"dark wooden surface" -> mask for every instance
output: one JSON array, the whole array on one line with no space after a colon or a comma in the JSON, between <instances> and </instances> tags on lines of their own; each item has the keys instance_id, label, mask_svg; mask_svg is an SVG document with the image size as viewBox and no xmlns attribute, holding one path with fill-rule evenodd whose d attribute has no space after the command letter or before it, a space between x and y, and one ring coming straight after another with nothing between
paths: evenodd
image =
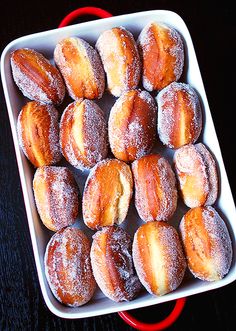
<instances>
[{"instance_id":1,"label":"dark wooden surface","mask_svg":"<svg viewBox=\"0 0 236 331\"><path fill-rule=\"evenodd\" d=\"M209 102L219 139L226 168L235 198L236 181L235 146L235 85L235 60L236 24L233 7L229 1L223 1L219 7L214 1L142 1L88 1L59 1L55 2L49 1L19 1L1 1L0 10L1 51L12 40L20 36L57 27L60 21L67 13L76 8L88 5L99 6L110 11L115 15L151 9L167 9L175 11L182 16L188 26L194 42ZM112 314L99 317L79 320L66 320L58 318L49 312L42 297L37 276L20 183L6 107L1 87L0 105L0 215L0 330L101 330L118 331L133 330L121 320L117 314ZM188 298L186 307L178 321L170 328L174 330L205 330L208 322L211 330L235 330L236 300L236 282L225 287ZM135 312L145 320L157 320L165 315L172 304L165 304ZM93 18L85 16L85 21Z\"/></svg>"}]
</instances>

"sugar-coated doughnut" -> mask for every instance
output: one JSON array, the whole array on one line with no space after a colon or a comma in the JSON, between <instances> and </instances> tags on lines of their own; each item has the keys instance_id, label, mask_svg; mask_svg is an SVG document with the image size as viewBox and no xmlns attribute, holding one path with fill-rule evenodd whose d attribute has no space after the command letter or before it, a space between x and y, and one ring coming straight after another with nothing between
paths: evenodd
<instances>
[{"instance_id":1,"label":"sugar-coated doughnut","mask_svg":"<svg viewBox=\"0 0 236 331\"><path fill-rule=\"evenodd\" d=\"M177 193L175 176L169 163L165 158L158 154L151 154L143 157L133 162L132 166L132 170L134 178L135 188L135 205L141 219L146 222L155 220L160 221L166 221L172 216L177 206Z\"/></svg>"},{"instance_id":2,"label":"sugar-coated doughnut","mask_svg":"<svg viewBox=\"0 0 236 331\"><path fill-rule=\"evenodd\" d=\"M111 149L115 157L123 161L129 162L148 154L152 148L156 138L156 121L157 113L155 101L147 91L131 90L127 92L124 92L121 96L115 103L111 110L108 125L109 142L110 142Z\"/></svg>"},{"instance_id":3,"label":"sugar-coated doughnut","mask_svg":"<svg viewBox=\"0 0 236 331\"><path fill-rule=\"evenodd\" d=\"M35 100L44 103L49 104L53 104L58 105L63 101L65 94L65 86L62 78L58 69L54 66L40 53L32 49L22 48L23 49L18 49L12 52L11 57L11 65L13 77L16 84L19 88L23 94L23 95L32 100Z\"/></svg>"},{"instance_id":4,"label":"sugar-coated doughnut","mask_svg":"<svg viewBox=\"0 0 236 331\"><path fill-rule=\"evenodd\" d=\"M69 169L65 167L47 166L38 168L34 176L33 185L35 200L38 212L42 221L47 228L53 231L56 231L74 223L78 215L79 205L79 190L73 175Z\"/></svg>"},{"instance_id":5,"label":"sugar-coated doughnut","mask_svg":"<svg viewBox=\"0 0 236 331\"><path fill-rule=\"evenodd\" d=\"M186 268L186 261L178 234L174 227L165 222L151 221L139 227L134 236L133 247L133 260L136 271L141 282L148 292L154 295L161 296L174 290L182 283Z\"/></svg>"},{"instance_id":6,"label":"sugar-coated doughnut","mask_svg":"<svg viewBox=\"0 0 236 331\"><path fill-rule=\"evenodd\" d=\"M101 98L103 94L105 86L105 76L101 60L96 50L91 45L81 38L69 37L60 41L56 46L54 53L54 59L56 64L60 70L64 79L70 96L75 100L80 98L93 99Z\"/></svg>"},{"instance_id":7,"label":"sugar-coated doughnut","mask_svg":"<svg viewBox=\"0 0 236 331\"><path fill-rule=\"evenodd\" d=\"M109 227L104 227L99 231L97 231L93 237L93 241L91 249L91 262L94 276L98 285L104 294L109 298L117 302L124 301L130 301L137 295L141 287L140 283L134 269L132 257L132 244L131 237L121 228L114 226Z\"/></svg>"},{"instance_id":8,"label":"sugar-coated doughnut","mask_svg":"<svg viewBox=\"0 0 236 331\"><path fill-rule=\"evenodd\" d=\"M107 88L110 93L115 96L118 97L124 92L131 89L135 89L138 85L140 78L141 68L141 64L138 51L137 46L134 39L132 34L123 27L116 27L102 33L98 39L96 45L96 47L100 55L103 64L107 79Z\"/></svg>"},{"instance_id":9,"label":"sugar-coated doughnut","mask_svg":"<svg viewBox=\"0 0 236 331\"><path fill-rule=\"evenodd\" d=\"M187 258L188 266L193 275L198 278L205 281L214 281L222 279L229 271L232 259L232 245L228 230L223 220L215 209L210 206L205 206L203 207L197 207L189 210L182 219L180 225L180 231L186 256Z\"/></svg>"},{"instance_id":10,"label":"sugar-coated doughnut","mask_svg":"<svg viewBox=\"0 0 236 331\"><path fill-rule=\"evenodd\" d=\"M184 202L187 206L191 208L200 206L205 205L212 205L216 201L218 194L218 176L216 167L216 163L213 157L204 144L200 143L194 145L190 144L182 147L176 151L174 157L174 161L180 192Z\"/></svg>"},{"instance_id":11,"label":"sugar-coated doughnut","mask_svg":"<svg viewBox=\"0 0 236 331\"><path fill-rule=\"evenodd\" d=\"M157 97L158 109L158 131L159 137L163 144L171 148L178 148L184 145L196 142L201 132L202 126L202 115L201 108L198 96L194 89L189 84L173 82L158 93Z\"/></svg>"},{"instance_id":12,"label":"sugar-coated doughnut","mask_svg":"<svg viewBox=\"0 0 236 331\"><path fill-rule=\"evenodd\" d=\"M184 50L182 38L178 32L173 28L163 23L151 22L144 27L138 38L138 45L143 66L142 69L142 80L144 88L149 91L160 90L169 84L174 81L178 81L182 74L184 63Z\"/></svg>"},{"instance_id":13,"label":"sugar-coated doughnut","mask_svg":"<svg viewBox=\"0 0 236 331\"><path fill-rule=\"evenodd\" d=\"M123 222L127 214L133 191L133 185L132 174L129 166L125 163L116 159L107 159L100 162L91 170L86 182L83 195L82 209L83 211L83 218L86 225L90 228L94 230L104 226L110 226L116 223L119 224Z\"/></svg>"},{"instance_id":14,"label":"sugar-coated doughnut","mask_svg":"<svg viewBox=\"0 0 236 331\"><path fill-rule=\"evenodd\" d=\"M84 233L80 229L68 227L59 231L53 235L47 246L44 260L46 277L51 290L55 297L64 304L71 307L77 307L86 304L92 297L96 288L96 284L92 272L90 257L90 242Z\"/></svg>"},{"instance_id":15,"label":"sugar-coated doughnut","mask_svg":"<svg viewBox=\"0 0 236 331\"><path fill-rule=\"evenodd\" d=\"M103 113L99 106L91 100L84 100L80 99L68 105L61 118L60 127L60 144L62 153L66 160L76 168L81 169L88 169L92 167L107 156L108 148L107 128L105 118Z\"/></svg>"},{"instance_id":16,"label":"sugar-coated doughnut","mask_svg":"<svg viewBox=\"0 0 236 331\"><path fill-rule=\"evenodd\" d=\"M61 159L59 140L59 134L58 113L54 106L40 103L35 101L31 101L24 106L19 114L17 124L17 129L19 144L29 161L36 167L55 164Z\"/></svg>"}]
</instances>

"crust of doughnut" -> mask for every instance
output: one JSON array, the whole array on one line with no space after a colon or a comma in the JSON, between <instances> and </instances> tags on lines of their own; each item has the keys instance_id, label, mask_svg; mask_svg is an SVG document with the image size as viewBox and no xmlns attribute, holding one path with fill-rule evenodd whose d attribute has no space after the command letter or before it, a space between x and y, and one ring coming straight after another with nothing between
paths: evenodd
<instances>
[{"instance_id":1,"label":"crust of doughnut","mask_svg":"<svg viewBox=\"0 0 236 331\"><path fill-rule=\"evenodd\" d=\"M127 214L133 191L133 183L132 174L129 166L120 160L114 159L107 159L98 163L91 171L85 184L82 207L83 211L83 218L86 225L93 230L98 229L103 226L110 226L115 224L121 224L124 220Z\"/></svg>"},{"instance_id":2,"label":"crust of doughnut","mask_svg":"<svg viewBox=\"0 0 236 331\"><path fill-rule=\"evenodd\" d=\"M194 89L189 84L173 82L162 90L157 96L158 110L158 131L159 137L163 144L171 148L178 148L187 144L194 143L198 138L201 132L202 126L202 115L201 108L198 96Z\"/></svg>"},{"instance_id":3,"label":"crust of doughnut","mask_svg":"<svg viewBox=\"0 0 236 331\"><path fill-rule=\"evenodd\" d=\"M140 280L149 293L160 296L175 290L182 282L186 268L186 263L181 243L177 231L170 225L166 222L161 222L153 221L142 225L137 231L134 236L133 247L133 257L134 265Z\"/></svg>"},{"instance_id":4,"label":"crust of doughnut","mask_svg":"<svg viewBox=\"0 0 236 331\"><path fill-rule=\"evenodd\" d=\"M226 225L215 209L210 206L205 206L203 207L197 207L189 210L182 219L180 225L180 231L186 256L187 258L188 266L193 275L198 278L205 281L214 281L222 279L229 271L232 259L232 246L229 234Z\"/></svg>"},{"instance_id":5,"label":"crust of doughnut","mask_svg":"<svg viewBox=\"0 0 236 331\"><path fill-rule=\"evenodd\" d=\"M138 85L140 79L141 69L141 64L140 60L137 46L134 39L133 35L123 27L116 27L102 33L98 39L96 46L101 58L103 64L107 79L107 88L110 93L117 97L119 97L122 93L131 89L135 89Z\"/></svg>"},{"instance_id":6,"label":"crust of doughnut","mask_svg":"<svg viewBox=\"0 0 236 331\"><path fill-rule=\"evenodd\" d=\"M175 176L169 163L165 158L158 154L152 154L143 157L133 162L132 169L135 185L135 205L141 219L146 222L157 220L158 221L166 221L172 216L176 209L177 205L177 193Z\"/></svg>"},{"instance_id":7,"label":"crust of doughnut","mask_svg":"<svg viewBox=\"0 0 236 331\"><path fill-rule=\"evenodd\" d=\"M34 100L48 104L53 104L57 105L62 103L65 95L65 86L62 78L58 69L49 62L42 54L35 51L35 50L25 48L23 49L18 49L12 52L11 57L11 64L14 81L21 91L22 91L23 95L32 100Z\"/></svg>"},{"instance_id":8,"label":"crust of doughnut","mask_svg":"<svg viewBox=\"0 0 236 331\"><path fill-rule=\"evenodd\" d=\"M98 285L104 294L112 300L117 302L124 301L130 301L136 296L140 289L141 285L134 270L132 256L132 242L130 236L121 228L114 226L109 227L104 227L93 236L93 241L91 249L91 262L94 276Z\"/></svg>"},{"instance_id":9,"label":"crust of doughnut","mask_svg":"<svg viewBox=\"0 0 236 331\"><path fill-rule=\"evenodd\" d=\"M64 167L46 166L38 168L34 176L33 185L35 200L38 212L43 223L47 228L53 231L57 231L69 225L74 224L78 215L79 207L79 190L73 175L68 168Z\"/></svg>"},{"instance_id":10,"label":"crust of doughnut","mask_svg":"<svg viewBox=\"0 0 236 331\"><path fill-rule=\"evenodd\" d=\"M59 142L59 135L58 112L53 106L40 103L35 101L31 101L24 106L18 116L17 127L19 143L24 153L31 163L36 167L55 164L60 161L61 157Z\"/></svg>"},{"instance_id":11,"label":"crust of doughnut","mask_svg":"<svg viewBox=\"0 0 236 331\"><path fill-rule=\"evenodd\" d=\"M160 90L172 82L179 80L182 74L184 62L184 50L182 38L176 30L164 24L155 22L152 22L146 25L139 35L138 42L139 51L143 66L142 71L142 80L144 88L148 91Z\"/></svg>"},{"instance_id":12,"label":"crust of doughnut","mask_svg":"<svg viewBox=\"0 0 236 331\"><path fill-rule=\"evenodd\" d=\"M69 163L75 167L82 170L91 168L98 162L102 160L107 156L108 148L108 139L106 123L103 112L98 105L91 100L84 100L80 99L67 106L61 118L60 127L60 144L62 153Z\"/></svg>"},{"instance_id":13,"label":"crust of doughnut","mask_svg":"<svg viewBox=\"0 0 236 331\"><path fill-rule=\"evenodd\" d=\"M70 96L75 100L80 98L93 99L101 98L103 94L105 86L105 76L101 60L96 50L83 39L74 37L70 37L62 40L57 44L54 53L54 59L56 64L60 70L64 79Z\"/></svg>"},{"instance_id":14,"label":"crust of doughnut","mask_svg":"<svg viewBox=\"0 0 236 331\"><path fill-rule=\"evenodd\" d=\"M71 307L77 307L86 304L92 297L95 291L96 285L92 272L90 258L90 243L88 239L82 231L76 228L70 228L68 227L59 231L53 235L47 246L44 260L45 264L45 271L47 280L52 292L57 299L64 304Z\"/></svg>"},{"instance_id":15,"label":"crust of doughnut","mask_svg":"<svg viewBox=\"0 0 236 331\"><path fill-rule=\"evenodd\" d=\"M218 176L217 172L216 163L212 155L207 149L203 143L199 143L194 145L187 145L182 147L175 152L174 159L175 167L180 191L185 204L189 207L192 208L205 205L209 205L213 204L216 200L218 195Z\"/></svg>"},{"instance_id":16,"label":"crust of doughnut","mask_svg":"<svg viewBox=\"0 0 236 331\"><path fill-rule=\"evenodd\" d=\"M156 113L157 113L155 101L147 91L132 90L122 94L122 95L116 102L112 108L110 114L108 126L109 141L110 143L111 149L115 157L125 162L129 162L148 154L152 148L156 138Z\"/></svg>"}]
</instances>

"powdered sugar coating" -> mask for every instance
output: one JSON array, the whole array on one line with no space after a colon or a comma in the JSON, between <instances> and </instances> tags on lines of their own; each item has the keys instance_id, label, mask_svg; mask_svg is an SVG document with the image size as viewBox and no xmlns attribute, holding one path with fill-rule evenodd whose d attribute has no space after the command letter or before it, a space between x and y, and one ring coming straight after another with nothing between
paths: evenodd
<instances>
[{"instance_id":1,"label":"powdered sugar coating","mask_svg":"<svg viewBox=\"0 0 236 331\"><path fill-rule=\"evenodd\" d=\"M50 120L50 124L48 138L49 143L51 152L52 152L53 158L53 163L57 163L61 158L61 155L59 143L59 128L58 117L58 113L53 106L49 106L47 107Z\"/></svg>"},{"instance_id":2,"label":"powdered sugar coating","mask_svg":"<svg viewBox=\"0 0 236 331\"><path fill-rule=\"evenodd\" d=\"M75 307L80 306L88 302L92 297L96 287L92 272L90 258L90 244L87 238L83 232L76 228L66 228L53 235L47 246L44 259L45 267L45 272L48 283L55 297L61 302L71 307Z\"/></svg>"},{"instance_id":3,"label":"powdered sugar coating","mask_svg":"<svg viewBox=\"0 0 236 331\"><path fill-rule=\"evenodd\" d=\"M103 32L98 39L96 44L96 48L100 55L107 78L107 83L108 89L114 96L118 97L124 92L131 89L135 89L139 83L141 70L141 65L138 51L137 46L134 39L132 34L123 27L117 27L110 30Z\"/></svg>"},{"instance_id":4,"label":"powdered sugar coating","mask_svg":"<svg viewBox=\"0 0 236 331\"><path fill-rule=\"evenodd\" d=\"M182 39L179 33L173 28L163 23L151 22L144 27L139 36L137 41L141 58L144 59L142 80L144 88L148 91L159 90L173 81L178 81L182 74L184 63L184 48ZM146 73L151 69L147 67L152 65L152 63L146 62L145 58L149 58L156 61L158 67L153 68L152 75ZM159 72L163 72L163 77L159 78ZM153 54L153 48L159 51ZM161 86L161 88L157 88L157 84Z\"/></svg>"},{"instance_id":5,"label":"powdered sugar coating","mask_svg":"<svg viewBox=\"0 0 236 331\"><path fill-rule=\"evenodd\" d=\"M176 59L175 64L173 70L175 76L175 80L178 81L180 78L182 74L184 65L184 48L182 39L178 31L173 28L167 27L169 28L169 32L170 38L174 41L174 45L170 50L170 55L174 57Z\"/></svg>"},{"instance_id":6,"label":"powdered sugar coating","mask_svg":"<svg viewBox=\"0 0 236 331\"><path fill-rule=\"evenodd\" d=\"M203 218L205 227L208 233L211 240L214 241L214 245L212 247L211 255L214 262L213 262L217 269L219 274L219 277L222 278L228 273L232 260L232 245L228 230L225 223L220 216L212 206L206 206L203 211Z\"/></svg>"},{"instance_id":7,"label":"powdered sugar coating","mask_svg":"<svg viewBox=\"0 0 236 331\"><path fill-rule=\"evenodd\" d=\"M50 230L56 231L70 225L74 224L78 215L79 207L78 194L79 196L79 190L72 174L66 167L45 166L37 169L33 181L34 195L37 208L42 221Z\"/></svg>"},{"instance_id":8,"label":"powdered sugar coating","mask_svg":"<svg viewBox=\"0 0 236 331\"><path fill-rule=\"evenodd\" d=\"M86 42L83 39L81 42L84 47L86 51L86 53L90 61L91 65L94 75L94 77L98 91L98 99L101 98L104 92L105 86L105 75L102 63L99 55L95 49Z\"/></svg>"},{"instance_id":9,"label":"powdered sugar coating","mask_svg":"<svg viewBox=\"0 0 236 331\"><path fill-rule=\"evenodd\" d=\"M168 227L164 227L161 232L160 237L162 247L165 249L164 254L164 264L168 265L167 270L167 275L169 290L172 291L176 289L181 283L183 279L185 272L187 266L182 247L177 232L173 227L169 228Z\"/></svg>"},{"instance_id":10,"label":"powdered sugar coating","mask_svg":"<svg viewBox=\"0 0 236 331\"><path fill-rule=\"evenodd\" d=\"M177 205L177 198L176 181L174 173L172 170L170 165L166 159L162 157L158 161L157 170L158 168L158 173L160 181L160 188L163 193L164 197L161 204L159 214L157 218L157 220L165 220L169 218L173 214L176 209Z\"/></svg>"},{"instance_id":11,"label":"powdered sugar coating","mask_svg":"<svg viewBox=\"0 0 236 331\"><path fill-rule=\"evenodd\" d=\"M182 282L186 268L186 262L178 234L174 227L165 222L157 222L153 221L143 225L137 230L134 236L133 247L133 259L136 270L140 280L149 293L156 295L162 295L175 290Z\"/></svg>"},{"instance_id":12,"label":"powdered sugar coating","mask_svg":"<svg viewBox=\"0 0 236 331\"><path fill-rule=\"evenodd\" d=\"M47 95L39 85L35 82L29 79L26 74L20 70L20 68L16 65L14 61L11 60L11 64L12 74L15 82L18 87L24 96L31 100L35 100L40 101L45 103L49 103L50 101Z\"/></svg>"},{"instance_id":13,"label":"powdered sugar coating","mask_svg":"<svg viewBox=\"0 0 236 331\"><path fill-rule=\"evenodd\" d=\"M54 51L54 57L55 61L61 72L63 76L70 96L75 100L79 98L84 97L90 99L101 98L103 94L105 86L105 76L101 60L97 52L89 43L84 40L80 38L74 37L64 39L58 43ZM74 56L74 61L78 61L76 67L73 67L73 63L70 63L71 59L70 60L66 58L63 52L64 42L70 42L74 47L74 54L70 54L72 59ZM78 80L82 78L82 84L83 90L79 91L79 95L77 95L76 89L77 87L72 84L71 79L76 75L78 76ZM89 72L86 78L85 77L81 78L80 75L82 69L79 61L82 61L81 58L84 60L86 59Z\"/></svg>"},{"instance_id":14,"label":"powdered sugar coating","mask_svg":"<svg viewBox=\"0 0 236 331\"><path fill-rule=\"evenodd\" d=\"M104 227L93 236L93 241L91 249L91 262L94 275L97 283L105 295L111 299L118 302L123 301L130 301L136 296L140 289L141 285L135 272L131 252L131 237L121 228L113 226L114 227ZM100 240L104 235L105 243Z\"/></svg>"},{"instance_id":15,"label":"powdered sugar coating","mask_svg":"<svg viewBox=\"0 0 236 331\"><path fill-rule=\"evenodd\" d=\"M175 167L178 181L180 189L184 202L188 207L192 208L197 207L203 205L209 205L213 204L216 200L218 195L218 177L215 160L211 154L207 149L202 143L199 143L195 145L187 145L182 147L175 152L174 159ZM186 188L187 181L191 178L191 187L187 186ZM199 191L201 189L202 194L200 196ZM191 188L192 187L191 191L187 191Z\"/></svg>"},{"instance_id":16,"label":"powdered sugar coating","mask_svg":"<svg viewBox=\"0 0 236 331\"><path fill-rule=\"evenodd\" d=\"M193 143L197 140L201 132L202 126L202 115L201 108L198 96L194 89L189 85L189 84L181 83L174 82L169 85L160 91L157 96L158 112L158 131L159 137L163 144L171 148L181 147L176 145L175 136L182 134L182 126L184 126L184 135L186 130L190 131L189 136L185 136L182 144L186 144ZM185 111L187 111L188 115L192 117L191 121L185 118L181 120L181 114L184 114ZM184 105L184 109L178 98L178 92L185 98Z\"/></svg>"},{"instance_id":17,"label":"powdered sugar coating","mask_svg":"<svg viewBox=\"0 0 236 331\"><path fill-rule=\"evenodd\" d=\"M157 154L149 155L133 162L132 168L135 184L135 205L141 219L146 222L157 220L160 221L168 220L173 214L177 206L177 196L176 181L174 173L168 161L163 157Z\"/></svg>"},{"instance_id":18,"label":"powdered sugar coating","mask_svg":"<svg viewBox=\"0 0 236 331\"><path fill-rule=\"evenodd\" d=\"M180 230L183 243L186 248L187 257L190 270L193 275L198 278L209 281L221 279L229 272L232 260L232 245L228 230L225 223L216 210L211 206L201 207L195 208L201 210L201 223L196 222L194 217L191 218L191 213L195 210L192 209L183 217L180 223ZM193 262L197 256L201 258L202 263L206 265L210 265L210 272L202 271L200 266ZM201 236L201 244L200 244L196 235L200 226L205 230L206 237ZM192 247L193 245L195 249L188 253L187 246L190 242ZM205 251L201 249L205 246ZM208 251L210 246L210 252Z\"/></svg>"},{"instance_id":19,"label":"powdered sugar coating","mask_svg":"<svg viewBox=\"0 0 236 331\"><path fill-rule=\"evenodd\" d=\"M120 165L125 164L121 161L116 159L112 159L106 158L108 159L105 159L96 164L91 170L88 175L85 183L84 190L84 192L89 184L89 182L95 175L96 177L96 171L100 168L108 166L108 168L110 164L116 162L114 163L122 164ZM122 167L121 170L121 171L125 178L126 176L128 180L129 179L125 170L122 171Z\"/></svg>"},{"instance_id":20,"label":"powdered sugar coating","mask_svg":"<svg viewBox=\"0 0 236 331\"><path fill-rule=\"evenodd\" d=\"M61 118L60 127L60 142L62 153L69 163L81 170L89 169L106 157L108 150L108 143L106 122L102 111L97 104L90 100L85 99L85 100L72 103L66 108ZM75 119L76 113L80 116L82 116L82 122L76 125ZM77 137L73 135L76 130L76 135L80 136L82 147L77 142Z\"/></svg>"},{"instance_id":21,"label":"powdered sugar coating","mask_svg":"<svg viewBox=\"0 0 236 331\"><path fill-rule=\"evenodd\" d=\"M27 158L36 166L51 165L60 161L61 157L59 142L59 135L58 112L52 105L45 105L34 101L32 102L28 102L22 109L18 116L17 125L18 140L19 144ZM36 129L37 134L34 133Z\"/></svg>"},{"instance_id":22,"label":"powdered sugar coating","mask_svg":"<svg viewBox=\"0 0 236 331\"><path fill-rule=\"evenodd\" d=\"M93 230L99 229L104 226L111 226L115 224L120 224L125 220L133 192L133 185L132 174L129 166L125 163L116 159L105 159L95 165L90 172L85 183L83 195L83 202L82 206L83 210L83 217L85 224Z\"/></svg>"},{"instance_id":23,"label":"powdered sugar coating","mask_svg":"<svg viewBox=\"0 0 236 331\"><path fill-rule=\"evenodd\" d=\"M153 146L156 136L156 106L154 100L147 91L131 90L130 91L123 93L113 106L110 113L108 127L109 140L111 149L115 157L124 161L132 161L141 157L149 153ZM128 111L124 112L126 107L129 107Z\"/></svg>"},{"instance_id":24,"label":"powdered sugar coating","mask_svg":"<svg viewBox=\"0 0 236 331\"><path fill-rule=\"evenodd\" d=\"M205 205L210 205L214 204L217 198L218 194L218 175L217 170L216 163L213 157L209 151L207 149L204 144L200 143L196 144L195 147L201 155L206 168L206 173L207 173L209 189L207 199Z\"/></svg>"},{"instance_id":25,"label":"powdered sugar coating","mask_svg":"<svg viewBox=\"0 0 236 331\"><path fill-rule=\"evenodd\" d=\"M27 52L31 58L32 63L34 61L33 65L30 66L30 62L24 64L26 65L22 68L18 61L15 57L13 52L11 56L11 66L13 78L16 84L26 98L48 104L59 104L63 101L65 94L65 88L62 77L57 69L41 54L31 49L26 48L24 49L15 51L20 55L16 55L23 58L26 63L27 60ZM32 70L38 70L37 77ZM36 63L36 68L32 67ZM26 53L26 58L24 54L24 53ZM20 53L21 50L22 56Z\"/></svg>"}]
</instances>

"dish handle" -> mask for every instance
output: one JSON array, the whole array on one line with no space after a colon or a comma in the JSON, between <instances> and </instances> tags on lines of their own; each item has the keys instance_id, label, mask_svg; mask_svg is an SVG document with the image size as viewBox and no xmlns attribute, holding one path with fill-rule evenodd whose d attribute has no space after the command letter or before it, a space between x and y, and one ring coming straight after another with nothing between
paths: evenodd
<instances>
[{"instance_id":1,"label":"dish handle","mask_svg":"<svg viewBox=\"0 0 236 331\"><path fill-rule=\"evenodd\" d=\"M129 325L138 330L143 331L156 331L163 330L169 327L177 320L181 313L185 305L186 298L177 299L174 307L170 314L166 318L159 322L151 324L152 323L144 323L138 320L131 315L127 311L118 312L119 316ZM82 7L73 11L66 15L60 23L58 27L59 28L65 27L78 17L86 15L92 15L97 16L100 18L106 18L114 16L109 12L100 8L96 7Z\"/></svg>"},{"instance_id":2,"label":"dish handle","mask_svg":"<svg viewBox=\"0 0 236 331\"><path fill-rule=\"evenodd\" d=\"M100 18L105 18L112 17L113 15L107 11L97 7L82 7L73 11L66 15L60 23L58 27L59 28L65 27L65 26L69 25L72 21L78 17L86 15L92 15L97 16Z\"/></svg>"},{"instance_id":3,"label":"dish handle","mask_svg":"<svg viewBox=\"0 0 236 331\"><path fill-rule=\"evenodd\" d=\"M138 320L126 311L118 312L119 316L129 325L138 330L143 331L156 331L163 330L171 326L178 318L181 314L186 302L186 298L181 298L176 300L174 308L168 316L162 320L156 323L144 323Z\"/></svg>"}]
</instances>

